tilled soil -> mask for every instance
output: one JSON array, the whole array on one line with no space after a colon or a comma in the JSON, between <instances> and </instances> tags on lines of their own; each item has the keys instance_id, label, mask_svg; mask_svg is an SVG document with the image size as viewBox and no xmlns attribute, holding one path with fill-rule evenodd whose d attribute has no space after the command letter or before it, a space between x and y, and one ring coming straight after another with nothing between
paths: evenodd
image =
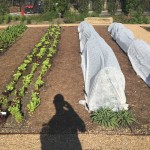
<instances>
[{"instance_id":1,"label":"tilled soil","mask_svg":"<svg viewBox=\"0 0 150 150\"><path fill-rule=\"evenodd\" d=\"M0 90L0 94L3 91L5 86L9 81L14 73L14 72L17 68L23 61L25 57L29 54L34 47L34 45L38 43L43 34L46 32L46 28L42 28L42 27L40 28L28 28L22 35L7 51L3 53L1 53L0 58L0 85L1 83Z\"/></svg>"},{"instance_id":2,"label":"tilled soil","mask_svg":"<svg viewBox=\"0 0 150 150\"><path fill-rule=\"evenodd\" d=\"M91 122L90 116L83 106L79 105L78 103L80 99L84 99L84 92L83 94L84 85L81 67L80 64L81 62L79 50L79 42L78 38L77 27L62 27L62 32L61 37L58 48L58 52L53 59L52 67L45 77L46 84L40 89L41 104L36 111L32 114L26 114L25 121L21 125L17 124L13 125L11 124L12 120L8 118L8 120L5 125L1 128L1 133L40 133L38 132L45 133L57 134L66 133L89 132L98 133L105 129L100 127L96 124ZM150 90L148 86L135 74L126 54L124 54L118 45L112 39L110 35L107 31L107 26L96 26L95 28L97 32L101 35L110 46L113 50L120 64L122 70L125 76L126 82L126 91L127 102L130 106L133 113L139 122L139 126L135 126L142 131L133 130L137 133L141 133L148 132L148 126L150 123L149 117L150 113L148 110L150 102L149 100L150 94ZM19 40L2 56L0 56L0 60L3 67L0 70L0 77L1 89L2 91L5 84L9 81L14 69L19 65L45 32L46 28L32 28L27 30L23 37ZM112 132L123 133L129 133L131 130L116 130ZM11 69L6 69L9 65ZM22 50L20 55L20 49ZM140 129L142 124L142 130Z\"/></svg>"}]
</instances>

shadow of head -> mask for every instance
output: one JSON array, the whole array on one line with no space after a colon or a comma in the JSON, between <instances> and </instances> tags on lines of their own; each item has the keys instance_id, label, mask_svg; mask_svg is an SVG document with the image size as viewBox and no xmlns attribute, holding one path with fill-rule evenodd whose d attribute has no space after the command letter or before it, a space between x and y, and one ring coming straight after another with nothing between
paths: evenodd
<instances>
[{"instance_id":1,"label":"shadow of head","mask_svg":"<svg viewBox=\"0 0 150 150\"><path fill-rule=\"evenodd\" d=\"M57 94L54 98L53 104L54 104L56 110L56 114L64 114L64 112L70 111L71 114L71 110L72 112L73 110L71 106L68 102L64 100L64 98L61 94Z\"/></svg>"},{"instance_id":2,"label":"shadow of head","mask_svg":"<svg viewBox=\"0 0 150 150\"><path fill-rule=\"evenodd\" d=\"M53 105L54 103L55 107L59 107L63 106L65 101L64 102L64 98L61 94L57 94L54 98Z\"/></svg>"}]
</instances>

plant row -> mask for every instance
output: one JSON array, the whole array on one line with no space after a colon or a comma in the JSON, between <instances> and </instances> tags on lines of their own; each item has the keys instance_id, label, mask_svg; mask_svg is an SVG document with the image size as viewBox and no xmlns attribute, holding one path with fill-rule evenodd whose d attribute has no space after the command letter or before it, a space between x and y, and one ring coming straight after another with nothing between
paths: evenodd
<instances>
[{"instance_id":1,"label":"plant row","mask_svg":"<svg viewBox=\"0 0 150 150\"><path fill-rule=\"evenodd\" d=\"M0 53L4 51L16 41L16 39L28 28L24 25L17 25L13 26L10 26L6 28L7 29L1 31L0 34Z\"/></svg>"},{"instance_id":2,"label":"plant row","mask_svg":"<svg viewBox=\"0 0 150 150\"><path fill-rule=\"evenodd\" d=\"M60 27L58 26L51 26L46 33L41 39L39 43L35 45L35 48L33 49L31 54L29 54L23 62L17 69L13 76L11 81L7 84L6 89L3 93L4 96L0 99L1 108L5 107L15 118L17 122L21 122L23 119L23 114L21 110L22 102L23 104L22 99L24 98L31 83L34 85L30 100L26 107L27 107L28 112L32 112L37 108L40 103L39 91L40 87L44 85L43 77L47 71L51 66L51 58L56 52L56 48L59 40L60 32ZM22 81L18 89L16 85L18 81ZM9 100L10 95L13 95L13 99ZM39 74L36 78L35 74ZM37 79L33 81L33 78Z\"/></svg>"}]
</instances>

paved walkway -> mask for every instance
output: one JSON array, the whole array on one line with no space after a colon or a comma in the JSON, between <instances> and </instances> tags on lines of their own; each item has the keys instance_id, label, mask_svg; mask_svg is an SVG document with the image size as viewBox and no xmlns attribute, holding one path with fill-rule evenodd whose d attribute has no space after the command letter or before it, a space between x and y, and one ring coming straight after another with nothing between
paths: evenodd
<instances>
[{"instance_id":1,"label":"paved walkway","mask_svg":"<svg viewBox=\"0 0 150 150\"><path fill-rule=\"evenodd\" d=\"M46 150L67 150L65 149L72 150L84 149L87 150L97 150L95 149L104 150L149 150L150 148L150 136L140 136L116 135L96 134L92 134L66 135L42 135L42 136L38 134L14 134L2 135L1 133L0 138L0 149L3 150L41 150L39 149ZM139 26L146 26L144 25L125 25L125 26L133 31L136 38L142 39L149 43L150 43L150 33ZM78 24L76 24L66 25L65 23L65 26L73 26ZM35 27L35 25L29 25L29 27ZM39 26L39 27L42 25L36 25L36 27ZM50 26L48 25L43 25L46 26ZM1 26L0 26L1 29L3 27ZM150 28L150 25L145 25L149 26ZM63 23L62 26L64 26Z\"/></svg>"}]
</instances>

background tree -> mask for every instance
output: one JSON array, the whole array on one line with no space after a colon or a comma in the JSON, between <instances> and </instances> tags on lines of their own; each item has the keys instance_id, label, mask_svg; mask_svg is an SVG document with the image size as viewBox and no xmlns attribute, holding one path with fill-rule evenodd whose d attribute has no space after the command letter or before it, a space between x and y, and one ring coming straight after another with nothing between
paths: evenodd
<instances>
[{"instance_id":1,"label":"background tree","mask_svg":"<svg viewBox=\"0 0 150 150\"><path fill-rule=\"evenodd\" d=\"M111 15L115 15L116 9L117 11L117 0L108 0L108 4L107 2L108 7L108 11Z\"/></svg>"},{"instance_id":2,"label":"background tree","mask_svg":"<svg viewBox=\"0 0 150 150\"><path fill-rule=\"evenodd\" d=\"M44 2L44 12L56 11L57 12L62 14L62 16L63 16L65 12L69 9L70 0L43 0Z\"/></svg>"},{"instance_id":3,"label":"background tree","mask_svg":"<svg viewBox=\"0 0 150 150\"><path fill-rule=\"evenodd\" d=\"M92 0L92 7L95 12L100 14L104 6L104 0Z\"/></svg>"},{"instance_id":4,"label":"background tree","mask_svg":"<svg viewBox=\"0 0 150 150\"><path fill-rule=\"evenodd\" d=\"M137 16L141 16L145 10L148 4L149 4L149 0L135 0L137 1L133 0L121 0L122 7L122 11L128 16L133 15L131 14L135 14Z\"/></svg>"},{"instance_id":5,"label":"background tree","mask_svg":"<svg viewBox=\"0 0 150 150\"><path fill-rule=\"evenodd\" d=\"M88 13L88 8L89 0L79 0L78 2L79 12L82 13Z\"/></svg>"},{"instance_id":6,"label":"background tree","mask_svg":"<svg viewBox=\"0 0 150 150\"><path fill-rule=\"evenodd\" d=\"M6 0L0 0L0 15L3 15L9 13L9 8L8 1Z\"/></svg>"},{"instance_id":7,"label":"background tree","mask_svg":"<svg viewBox=\"0 0 150 150\"><path fill-rule=\"evenodd\" d=\"M53 0L43 0L44 6L44 12L49 12L53 10L54 10L55 5L55 1Z\"/></svg>"},{"instance_id":8,"label":"background tree","mask_svg":"<svg viewBox=\"0 0 150 150\"><path fill-rule=\"evenodd\" d=\"M60 14L61 12L62 17L63 17L65 12L68 11L70 3L70 0L56 0L56 12L57 10Z\"/></svg>"}]
</instances>

